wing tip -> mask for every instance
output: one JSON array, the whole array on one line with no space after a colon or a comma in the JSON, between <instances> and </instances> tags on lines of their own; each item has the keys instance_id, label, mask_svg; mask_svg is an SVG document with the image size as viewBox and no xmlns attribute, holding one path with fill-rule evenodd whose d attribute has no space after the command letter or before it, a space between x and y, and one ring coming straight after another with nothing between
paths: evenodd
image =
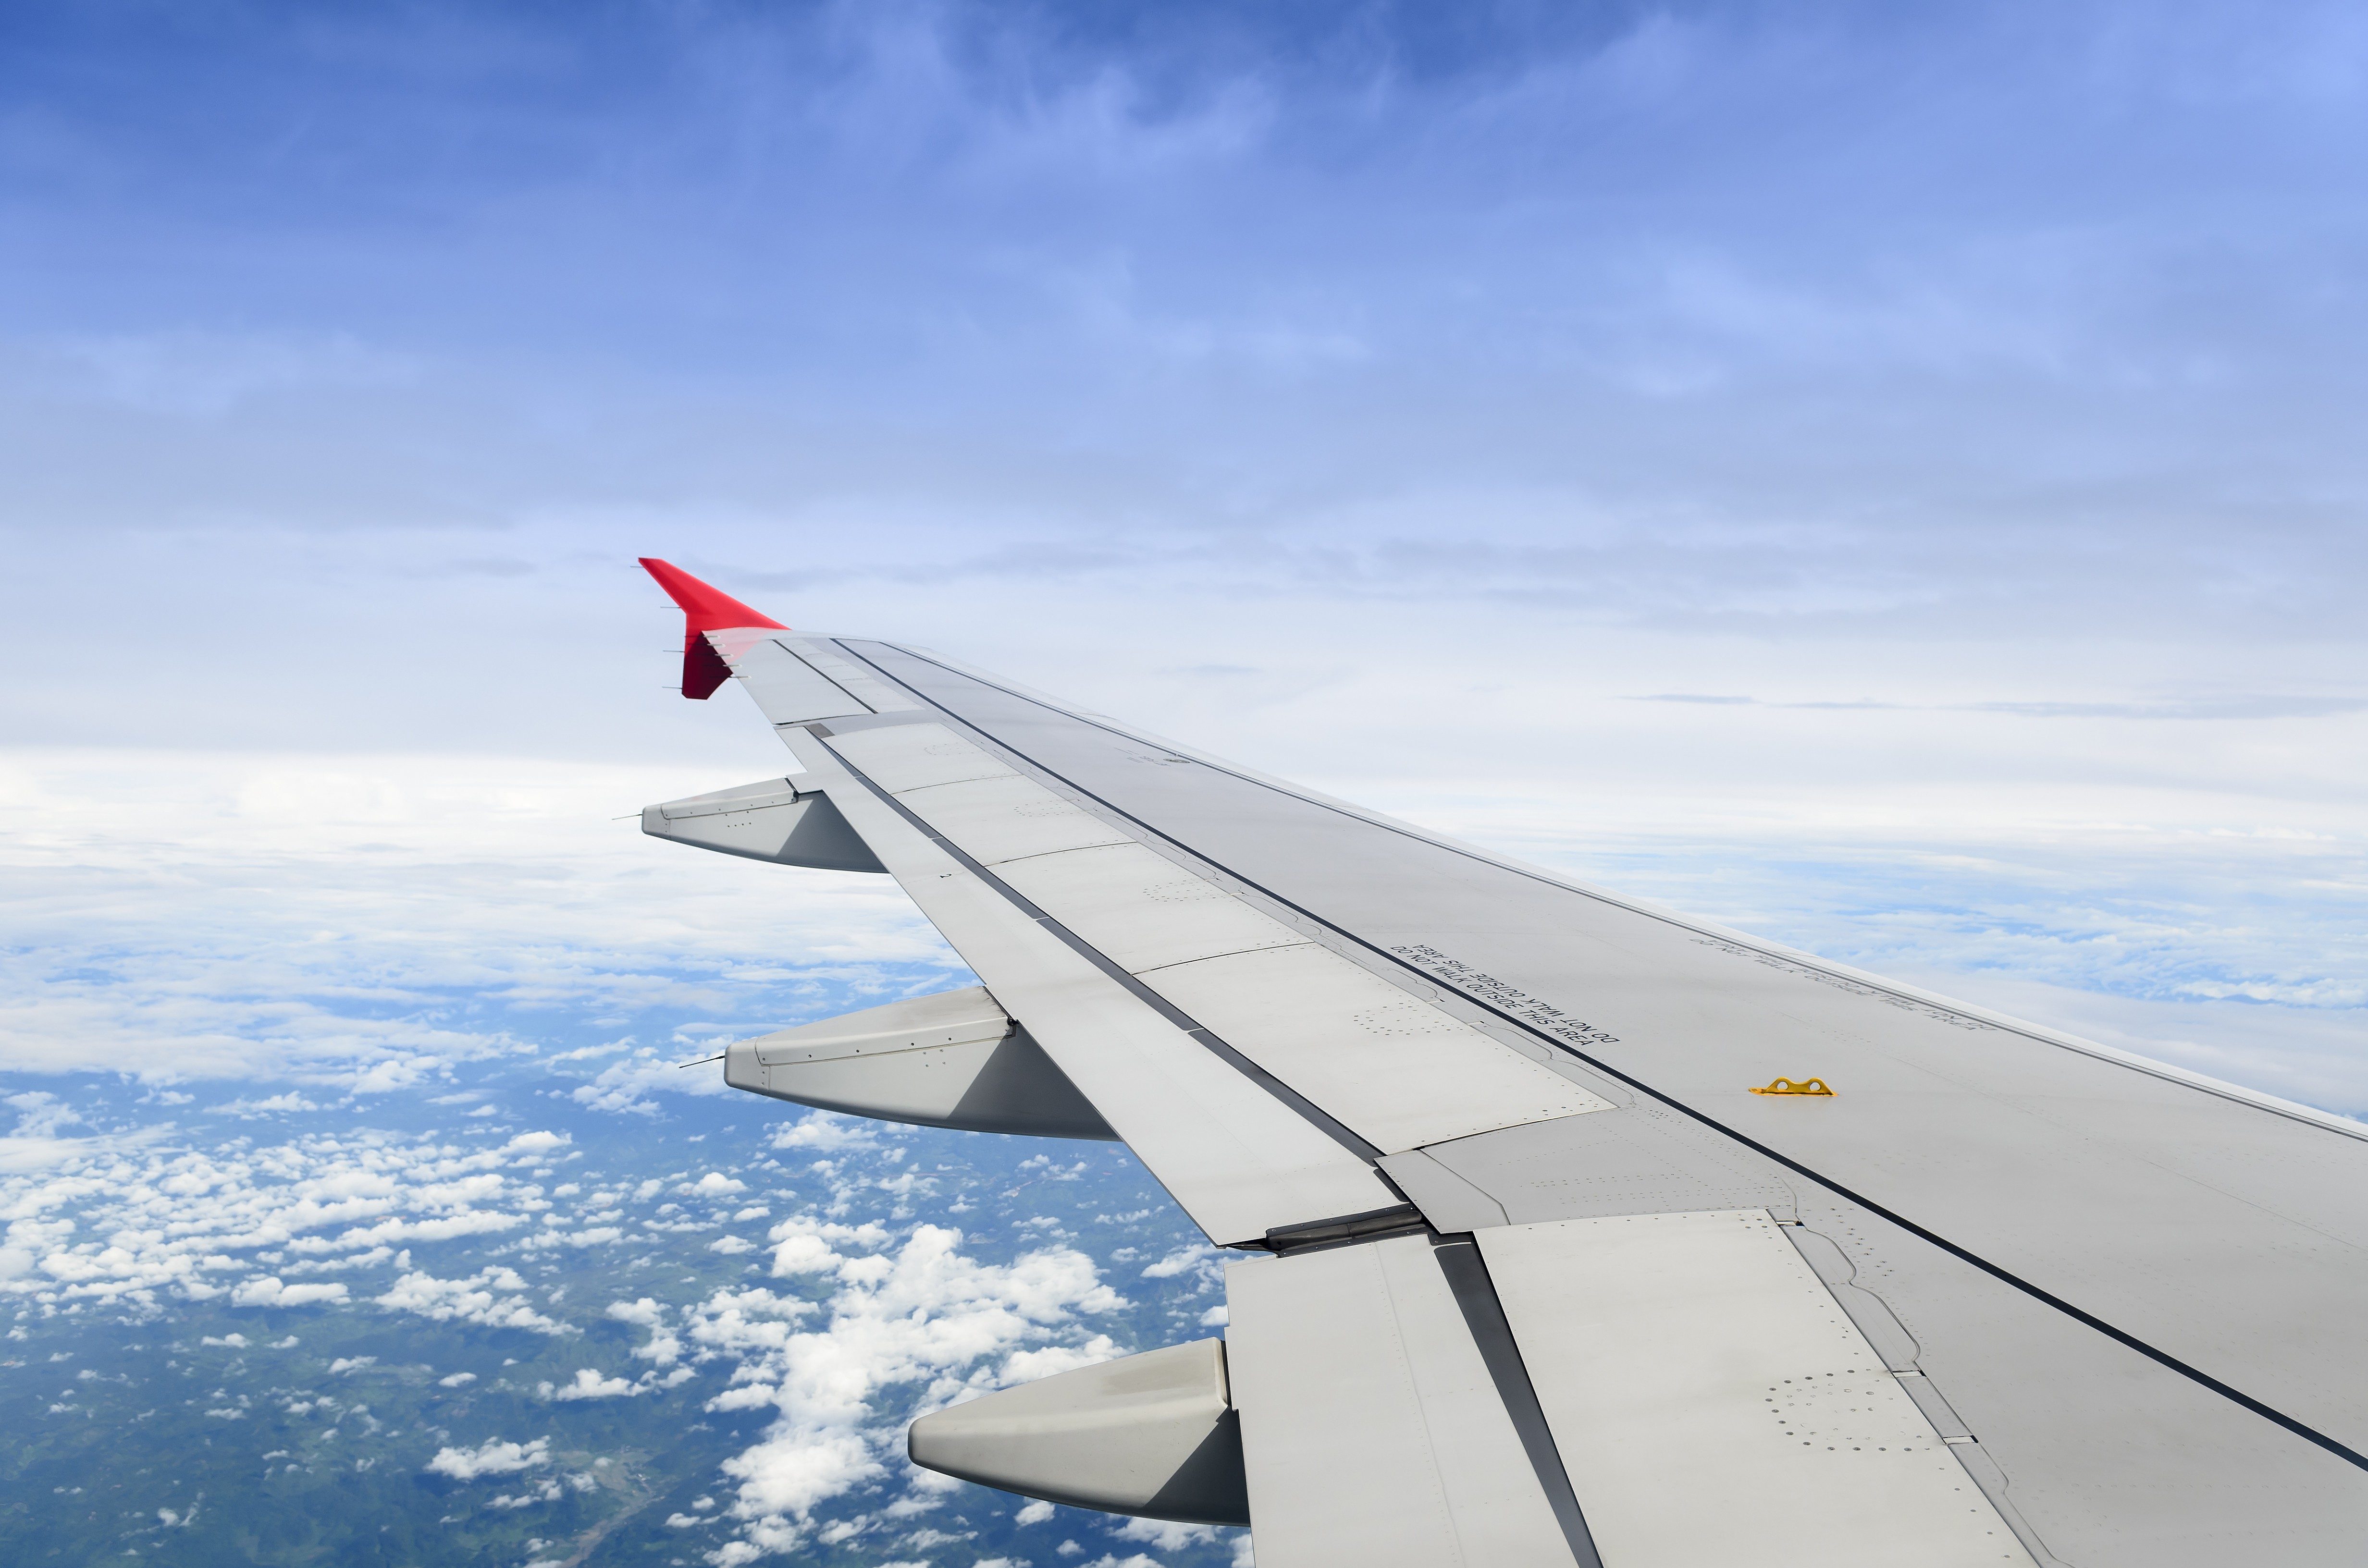
<instances>
[{"instance_id":1,"label":"wing tip","mask_svg":"<svg viewBox=\"0 0 2368 1568\"><path fill-rule=\"evenodd\" d=\"M641 557L638 562L668 595L687 617L681 692L686 699L705 699L732 675L729 666L703 634L712 631L746 628L789 630L783 623L766 616L661 558Z\"/></svg>"},{"instance_id":2,"label":"wing tip","mask_svg":"<svg viewBox=\"0 0 2368 1568\"><path fill-rule=\"evenodd\" d=\"M769 618L661 558L641 557L637 561L686 614L688 633L694 636L706 631L747 627L790 631L785 624Z\"/></svg>"}]
</instances>

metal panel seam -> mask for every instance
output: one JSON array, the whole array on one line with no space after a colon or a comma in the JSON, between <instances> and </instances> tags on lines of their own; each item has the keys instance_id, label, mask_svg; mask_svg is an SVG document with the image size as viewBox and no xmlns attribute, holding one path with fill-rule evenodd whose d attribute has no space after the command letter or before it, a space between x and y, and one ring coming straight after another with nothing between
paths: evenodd
<instances>
[{"instance_id":1,"label":"metal panel seam","mask_svg":"<svg viewBox=\"0 0 2368 1568\"><path fill-rule=\"evenodd\" d=\"M1111 979L1329 1137L1370 1165L1383 1153L1161 996L1011 888L991 870L918 817L842 754L839 759L849 774L911 825L998 894ZM806 726L820 738L828 739L827 724Z\"/></svg>"},{"instance_id":2,"label":"metal panel seam","mask_svg":"<svg viewBox=\"0 0 2368 1568\"><path fill-rule=\"evenodd\" d=\"M1579 1568L1603 1567L1521 1353L1474 1237L1432 1235L1432 1250L1519 1438Z\"/></svg>"},{"instance_id":3,"label":"metal panel seam","mask_svg":"<svg viewBox=\"0 0 2368 1568\"><path fill-rule=\"evenodd\" d=\"M812 661L780 639L769 639L772 643L854 703L864 710L867 714L876 715L879 710Z\"/></svg>"},{"instance_id":4,"label":"metal panel seam","mask_svg":"<svg viewBox=\"0 0 2368 1568\"><path fill-rule=\"evenodd\" d=\"M1212 961L1217 960L1242 956L1246 954L1287 951L1296 948L1320 946L1304 937L1291 942L1212 953L1148 967L1136 972L1145 975L1163 972L1194 964Z\"/></svg>"}]
</instances>

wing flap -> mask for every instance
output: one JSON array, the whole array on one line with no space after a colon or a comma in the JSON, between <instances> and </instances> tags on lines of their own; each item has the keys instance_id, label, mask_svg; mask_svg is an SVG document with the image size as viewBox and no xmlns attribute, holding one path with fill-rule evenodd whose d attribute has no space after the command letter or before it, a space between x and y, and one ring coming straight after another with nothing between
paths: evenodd
<instances>
[{"instance_id":1,"label":"wing flap","mask_svg":"<svg viewBox=\"0 0 2368 1568\"><path fill-rule=\"evenodd\" d=\"M1764 1568L1999 1568L2033 1560L1852 1320L1764 1210L1731 1210L1543 1222L1483 1231L1476 1237L1597 1545L1613 1568L1695 1568L1703 1563L1747 1562Z\"/></svg>"},{"instance_id":2,"label":"wing flap","mask_svg":"<svg viewBox=\"0 0 2368 1568\"><path fill-rule=\"evenodd\" d=\"M1564 1490L1549 1452L1544 1477L1514 1422L1441 1258L1427 1237L1410 1236L1227 1267L1228 1359L1241 1426L1260 1568L1417 1568L1595 1564L1575 1512L1560 1517L1547 1487Z\"/></svg>"},{"instance_id":3,"label":"wing flap","mask_svg":"<svg viewBox=\"0 0 2368 1568\"><path fill-rule=\"evenodd\" d=\"M900 796L942 785L1019 776L1019 769L939 723L916 722L856 732L833 737L833 748L887 792Z\"/></svg>"},{"instance_id":4,"label":"wing flap","mask_svg":"<svg viewBox=\"0 0 2368 1568\"><path fill-rule=\"evenodd\" d=\"M997 873L1030 901L1046 909L1114 962L1139 977L1175 965L1258 949L1307 945L1308 939L1130 839L1123 843L1017 860L1000 865ZM932 801L916 807L938 823Z\"/></svg>"},{"instance_id":5,"label":"wing flap","mask_svg":"<svg viewBox=\"0 0 2368 1568\"><path fill-rule=\"evenodd\" d=\"M1133 844L1133 840L1080 808L1052 797L1032 780L1014 775L936 786L928 792L928 820L965 846L974 858L989 866L1070 850Z\"/></svg>"},{"instance_id":6,"label":"wing flap","mask_svg":"<svg viewBox=\"0 0 2368 1568\"><path fill-rule=\"evenodd\" d=\"M1322 947L1303 943L1292 947L1229 954L1160 969L1143 977L1154 989L1386 1152L1527 1123L1611 1109L1609 1102Z\"/></svg>"}]
</instances>

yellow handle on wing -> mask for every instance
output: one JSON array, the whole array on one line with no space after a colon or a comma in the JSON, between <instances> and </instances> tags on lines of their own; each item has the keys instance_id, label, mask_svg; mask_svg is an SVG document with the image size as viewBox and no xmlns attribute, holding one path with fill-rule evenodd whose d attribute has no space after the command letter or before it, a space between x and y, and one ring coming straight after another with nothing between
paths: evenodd
<instances>
[{"instance_id":1,"label":"yellow handle on wing","mask_svg":"<svg viewBox=\"0 0 2368 1568\"><path fill-rule=\"evenodd\" d=\"M1804 1096L1831 1096L1834 1093L1821 1078L1812 1077L1797 1083L1788 1078L1780 1076L1765 1087L1754 1086L1748 1091L1756 1095Z\"/></svg>"}]
</instances>

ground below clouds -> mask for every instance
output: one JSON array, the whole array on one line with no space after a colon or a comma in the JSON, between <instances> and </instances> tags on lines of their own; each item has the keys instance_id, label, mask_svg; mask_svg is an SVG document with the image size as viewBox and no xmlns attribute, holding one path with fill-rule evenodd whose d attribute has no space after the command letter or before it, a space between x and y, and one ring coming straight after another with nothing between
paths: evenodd
<instances>
[{"instance_id":1,"label":"ground below clouds","mask_svg":"<svg viewBox=\"0 0 2368 1568\"><path fill-rule=\"evenodd\" d=\"M1123 1149L876 1127L713 1096L586 1094L603 1059L570 1064L461 1063L451 1084L352 1101L159 1091L118 1080L16 1079L13 1168L1 1175L0 1403L19 1437L0 1459L0 1556L21 1563L162 1558L183 1564L283 1562L738 1564L775 1556L818 1563L1231 1564L1247 1555L1244 1532L1129 1522L1038 1504L915 1471L903 1458L902 1428L913 1415L992 1387L1201 1335L1222 1290L1197 1235Z\"/></svg>"}]
</instances>

